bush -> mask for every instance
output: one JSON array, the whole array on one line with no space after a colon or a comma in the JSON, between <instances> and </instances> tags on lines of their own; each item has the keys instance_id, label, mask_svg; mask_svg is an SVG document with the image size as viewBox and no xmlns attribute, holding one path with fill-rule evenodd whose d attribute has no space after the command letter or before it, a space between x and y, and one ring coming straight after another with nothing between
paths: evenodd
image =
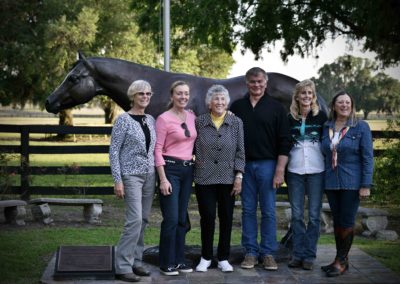
<instances>
[{"instance_id":1,"label":"bush","mask_svg":"<svg viewBox=\"0 0 400 284\"><path fill-rule=\"evenodd\" d=\"M387 145L389 145L381 156L375 159L374 180L374 185L373 199L379 202L386 203L399 204L400 200L400 140L387 139ZM400 116L395 120L388 120L388 125L387 130L398 130L400 126Z\"/></svg>"}]
</instances>

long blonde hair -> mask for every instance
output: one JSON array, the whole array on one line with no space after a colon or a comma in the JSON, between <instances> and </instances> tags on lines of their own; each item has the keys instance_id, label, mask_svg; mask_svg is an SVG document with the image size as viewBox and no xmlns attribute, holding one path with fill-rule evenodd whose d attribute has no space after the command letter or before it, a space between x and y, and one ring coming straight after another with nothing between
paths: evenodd
<instances>
[{"instance_id":1,"label":"long blonde hair","mask_svg":"<svg viewBox=\"0 0 400 284\"><path fill-rule=\"evenodd\" d=\"M311 109L313 116L317 115L320 109L317 100L316 90L314 82L312 80L306 79L296 84L293 92L291 105L290 108L290 112L294 119L298 120L301 118L300 115L300 111L299 96L302 91L307 87L310 87L313 93L313 97L311 105Z\"/></svg>"},{"instance_id":2,"label":"long blonde hair","mask_svg":"<svg viewBox=\"0 0 400 284\"><path fill-rule=\"evenodd\" d=\"M170 94L171 98L173 94L175 88L179 86L185 85L189 86L187 82L183 81L177 81L173 82L170 88ZM173 106L173 102L174 101L170 100L167 105L167 110L171 109Z\"/></svg>"}]
</instances>

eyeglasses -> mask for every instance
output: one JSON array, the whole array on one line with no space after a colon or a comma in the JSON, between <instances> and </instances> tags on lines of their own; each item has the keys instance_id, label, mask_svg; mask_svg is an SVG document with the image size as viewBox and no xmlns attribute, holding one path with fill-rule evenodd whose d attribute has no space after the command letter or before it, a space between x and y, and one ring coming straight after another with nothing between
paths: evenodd
<instances>
[{"instance_id":1,"label":"eyeglasses","mask_svg":"<svg viewBox=\"0 0 400 284\"><path fill-rule=\"evenodd\" d=\"M137 92L136 94L140 96L144 96L145 95L149 97L151 97L153 94L153 92Z\"/></svg>"},{"instance_id":2,"label":"eyeglasses","mask_svg":"<svg viewBox=\"0 0 400 284\"><path fill-rule=\"evenodd\" d=\"M181 126L184 130L184 135L187 137L191 137L191 134L186 123L184 121L181 125Z\"/></svg>"}]
</instances>

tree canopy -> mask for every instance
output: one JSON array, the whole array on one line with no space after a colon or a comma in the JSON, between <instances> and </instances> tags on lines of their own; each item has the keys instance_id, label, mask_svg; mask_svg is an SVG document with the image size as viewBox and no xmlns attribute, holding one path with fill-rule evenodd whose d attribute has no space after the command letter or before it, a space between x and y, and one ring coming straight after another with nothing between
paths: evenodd
<instances>
[{"instance_id":1,"label":"tree canopy","mask_svg":"<svg viewBox=\"0 0 400 284\"><path fill-rule=\"evenodd\" d=\"M317 92L324 97L325 100L329 102L338 91L344 90L353 96L356 108L363 111L365 120L371 111L385 112L390 114L400 109L400 82L381 72L376 74L377 65L367 59L347 55L339 57L331 64L326 64L319 69L318 74L319 78L311 78L315 81Z\"/></svg>"},{"instance_id":2,"label":"tree canopy","mask_svg":"<svg viewBox=\"0 0 400 284\"><path fill-rule=\"evenodd\" d=\"M46 97L63 79L76 60L76 54L78 50L83 50L86 56L102 56L119 58L158 68L162 68L162 48L155 43L148 34L139 32L134 13L130 8L130 0L82 0L68 1L50 0L44 1L2 0L0 14L0 104L5 105L11 105L23 107L28 102L43 106ZM175 72L181 72L204 76L219 78L226 78L233 61L232 57L226 51L213 47L200 44L196 45L182 45L178 52L171 58L171 70ZM103 98L99 103L105 110L111 112L115 106Z\"/></svg>"},{"instance_id":3,"label":"tree canopy","mask_svg":"<svg viewBox=\"0 0 400 284\"><path fill-rule=\"evenodd\" d=\"M350 40L359 40L363 42L365 50L376 52L378 60L385 66L398 64L400 57L400 0L354 0L350 1L304 0L287 0L283 1L271 0L244 0L240 1L230 0L191 0L183 1L171 0L171 23L173 31L185 31L174 38L173 43L177 49L182 42L207 44L221 48L231 54L239 41L245 49L250 49L258 58L263 48L270 48L277 40L283 40L284 44L281 53L282 60L287 61L289 56L296 54L303 56L312 54L316 47L321 46L326 39L331 39L341 35L346 36ZM160 20L161 8L159 0L132 0L132 6L138 17L138 22L142 31L151 32L157 41L160 36Z\"/></svg>"}]
</instances>

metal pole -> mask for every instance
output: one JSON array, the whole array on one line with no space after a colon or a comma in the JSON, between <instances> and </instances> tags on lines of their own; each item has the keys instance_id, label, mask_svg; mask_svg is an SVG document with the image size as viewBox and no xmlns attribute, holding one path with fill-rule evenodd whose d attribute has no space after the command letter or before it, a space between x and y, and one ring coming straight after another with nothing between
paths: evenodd
<instances>
[{"instance_id":1,"label":"metal pole","mask_svg":"<svg viewBox=\"0 0 400 284\"><path fill-rule=\"evenodd\" d=\"M164 22L163 28L164 32L164 70L169 72L170 68L170 1L168 0L164 0L164 9L163 13L164 15L163 19L164 18L163 22Z\"/></svg>"}]
</instances>

